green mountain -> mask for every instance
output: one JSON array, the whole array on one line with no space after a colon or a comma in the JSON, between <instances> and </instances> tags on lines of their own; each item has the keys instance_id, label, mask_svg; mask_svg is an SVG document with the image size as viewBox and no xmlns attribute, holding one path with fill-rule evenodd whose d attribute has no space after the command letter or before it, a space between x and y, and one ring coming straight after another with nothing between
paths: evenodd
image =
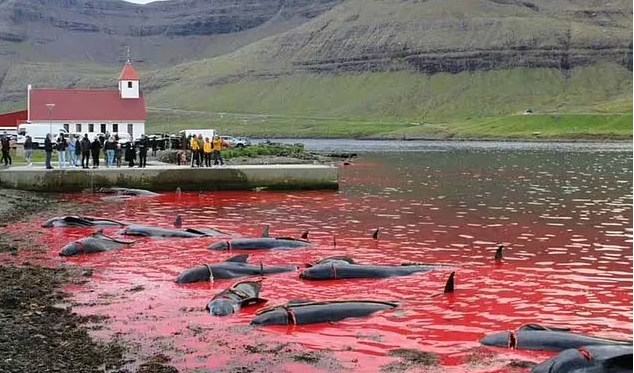
<instances>
[{"instance_id":1,"label":"green mountain","mask_svg":"<svg viewBox=\"0 0 634 373\"><path fill-rule=\"evenodd\" d=\"M169 1L142 6L119 2L66 0L76 10L79 4L111 4L143 12L143 24L125 17L101 23L99 17L84 21L100 31L79 33L84 41L108 31L112 51L134 41L137 58L151 114L150 124L160 131L208 124L237 134L303 136L528 136L597 136L632 137L632 2L620 1L583 0L520 1L510 0L360 0L322 1L294 0L231 2ZM25 85L112 87L120 66L117 53L100 54L101 58L68 58L56 48L57 55L44 53L27 32L17 41L4 41L1 47L12 46L12 62L6 62L0 92L4 101L14 105L23 101ZM5 0L0 6L30 2L37 0ZM63 0L39 0L53 9ZM173 20L178 27L166 28L166 20ZM529 108L534 115L520 115ZM65 30L74 38L78 32Z\"/></svg>"}]
</instances>

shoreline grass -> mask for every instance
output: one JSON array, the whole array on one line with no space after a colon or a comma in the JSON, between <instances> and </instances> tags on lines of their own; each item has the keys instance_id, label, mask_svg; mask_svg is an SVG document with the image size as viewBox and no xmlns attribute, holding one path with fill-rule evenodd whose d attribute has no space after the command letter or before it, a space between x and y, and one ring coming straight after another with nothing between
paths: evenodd
<instances>
[{"instance_id":1,"label":"shoreline grass","mask_svg":"<svg viewBox=\"0 0 634 373\"><path fill-rule=\"evenodd\" d=\"M419 122L403 120L371 120L344 118L321 118L240 114L188 112L151 112L146 132L170 132L174 133L186 128L213 128L223 134L261 138L337 138L360 139L397 139L401 140L416 139L460 140L469 139L554 141L559 140L633 140L633 114L618 113L612 114L595 113L583 114L538 114L475 118L443 122Z\"/></svg>"}]
</instances>

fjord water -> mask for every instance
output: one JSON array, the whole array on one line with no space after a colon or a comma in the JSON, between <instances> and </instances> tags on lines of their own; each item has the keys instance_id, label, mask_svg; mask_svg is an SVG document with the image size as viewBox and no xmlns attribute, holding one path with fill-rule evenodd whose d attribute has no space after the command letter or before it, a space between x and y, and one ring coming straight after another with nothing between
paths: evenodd
<instances>
[{"instance_id":1,"label":"fjord water","mask_svg":"<svg viewBox=\"0 0 634 373\"><path fill-rule=\"evenodd\" d=\"M128 249L65 259L55 257L63 244L88 234L86 229L52 229L48 235L52 260L95 268L92 281L72 288L79 313L110 315L108 326L95 334L111 337L120 331L141 345L143 352L164 352L178 368L188 369L236 366L259 357L244 355L244 346L296 342L308 349L332 351L342 366L360 372L378 372L380 367L398 359L386 356L391 349L408 348L440 354L442 367L428 371L522 372L507 365L511 359L539 361L553 354L481 348L478 341L488 333L511 330L528 323L570 327L577 332L619 339L632 339L632 148L611 145L526 147L492 143L441 146L437 143L411 152L379 151L362 153L353 165L341 168L341 189L337 192L275 192L169 193L157 198L94 203L95 197L70 197L81 203L95 204L94 215L140 223L171 227L176 214L183 214L185 227L213 227L243 236L259 235L264 225L270 223L272 236L298 236L306 229L316 246L307 250L252 252L250 262L269 264L307 263L329 255L349 255L362 263L398 264L408 262L452 264L456 268L390 279L310 282L299 280L297 272L265 277L261 296L272 305L295 299L369 299L401 302L399 308L362 319L351 319L332 324L286 327L247 328L257 307L245 309L233 317L213 318L202 309L213 295L237 281L177 285L172 281L181 271L199 264L220 262L235 254L206 251L205 247L217 239L142 240ZM273 360L255 371L309 371L306 367ZM456 272L456 293L439 295L451 270ZM493 258L498 242L507 246L503 264L495 263ZM380 240L371 240L372 231L380 226ZM312 371L329 368L318 362Z\"/></svg>"}]
</instances>

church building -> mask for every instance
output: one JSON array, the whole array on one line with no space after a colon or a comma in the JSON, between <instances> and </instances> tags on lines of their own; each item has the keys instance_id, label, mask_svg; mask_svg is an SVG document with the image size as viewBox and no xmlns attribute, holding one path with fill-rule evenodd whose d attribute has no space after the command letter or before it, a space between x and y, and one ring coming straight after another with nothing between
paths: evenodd
<instances>
[{"instance_id":1,"label":"church building","mask_svg":"<svg viewBox=\"0 0 634 373\"><path fill-rule=\"evenodd\" d=\"M90 138L99 133L127 133L134 139L145 133L145 124L147 116L145 101L140 88L140 78L129 59L125 64L119 78L118 89L65 89L35 88L29 85L27 89L27 123L36 124L51 124L62 125L69 134L89 134Z\"/></svg>"}]
</instances>

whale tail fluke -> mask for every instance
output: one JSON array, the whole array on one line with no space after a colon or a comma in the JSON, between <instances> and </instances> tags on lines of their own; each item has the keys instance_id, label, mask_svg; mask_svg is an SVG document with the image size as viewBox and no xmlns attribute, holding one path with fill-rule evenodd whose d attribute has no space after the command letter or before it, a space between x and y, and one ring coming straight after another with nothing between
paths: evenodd
<instances>
[{"instance_id":1,"label":"whale tail fluke","mask_svg":"<svg viewBox=\"0 0 634 373\"><path fill-rule=\"evenodd\" d=\"M451 272L451 273L445 285L443 293L447 294L448 293L453 293L455 289L455 272Z\"/></svg>"},{"instance_id":2,"label":"whale tail fluke","mask_svg":"<svg viewBox=\"0 0 634 373\"><path fill-rule=\"evenodd\" d=\"M503 261L504 253L504 245L499 245L495 253L494 260L495 258L495 262L500 263Z\"/></svg>"},{"instance_id":3,"label":"whale tail fluke","mask_svg":"<svg viewBox=\"0 0 634 373\"><path fill-rule=\"evenodd\" d=\"M304 240L308 241L309 239L309 231L307 230L305 231L304 231L300 237L303 241Z\"/></svg>"},{"instance_id":4,"label":"whale tail fluke","mask_svg":"<svg viewBox=\"0 0 634 373\"><path fill-rule=\"evenodd\" d=\"M269 234L270 229L270 225L267 224L264 228L264 229L261 235L262 238L266 238L270 237L270 232Z\"/></svg>"},{"instance_id":5,"label":"whale tail fluke","mask_svg":"<svg viewBox=\"0 0 634 373\"><path fill-rule=\"evenodd\" d=\"M378 240L379 236L380 228L378 228L373 232L372 237L373 240Z\"/></svg>"}]
</instances>

